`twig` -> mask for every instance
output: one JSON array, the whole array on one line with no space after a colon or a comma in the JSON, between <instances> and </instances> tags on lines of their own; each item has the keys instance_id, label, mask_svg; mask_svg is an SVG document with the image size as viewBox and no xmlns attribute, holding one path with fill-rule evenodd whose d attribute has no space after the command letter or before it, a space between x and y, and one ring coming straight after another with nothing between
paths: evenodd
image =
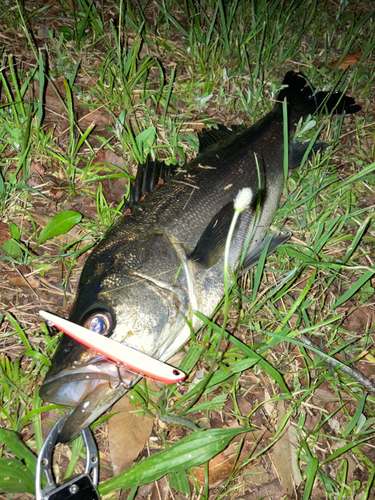
<instances>
[{"instance_id":1,"label":"twig","mask_svg":"<svg viewBox=\"0 0 375 500\"><path fill-rule=\"evenodd\" d=\"M373 383L359 371L353 368L351 368L338 362L331 358L327 358L325 352L303 334L300 337L300 341L309 347L312 347L322 352L324 361L331 367L335 370L337 368L350 376L364 387L375 394L375 384Z\"/></svg>"}]
</instances>

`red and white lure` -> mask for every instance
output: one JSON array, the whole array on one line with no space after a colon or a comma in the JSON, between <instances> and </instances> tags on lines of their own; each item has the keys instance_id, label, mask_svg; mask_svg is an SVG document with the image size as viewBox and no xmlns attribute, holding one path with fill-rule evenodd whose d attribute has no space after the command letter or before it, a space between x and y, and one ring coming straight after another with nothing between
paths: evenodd
<instances>
[{"instance_id":1,"label":"red and white lure","mask_svg":"<svg viewBox=\"0 0 375 500\"><path fill-rule=\"evenodd\" d=\"M87 347L96 351L110 360L124 365L131 370L147 377L169 384L173 384L181 381L185 379L186 375L176 368L149 356L139 351L91 331L81 326L42 310L38 312L44 319Z\"/></svg>"}]
</instances>

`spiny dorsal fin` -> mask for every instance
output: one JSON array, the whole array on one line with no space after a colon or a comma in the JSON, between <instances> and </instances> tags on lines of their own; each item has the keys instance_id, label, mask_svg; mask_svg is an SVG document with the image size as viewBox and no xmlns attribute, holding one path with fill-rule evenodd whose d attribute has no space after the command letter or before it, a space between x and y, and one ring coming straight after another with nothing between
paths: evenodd
<instances>
[{"instance_id":1,"label":"spiny dorsal fin","mask_svg":"<svg viewBox=\"0 0 375 500\"><path fill-rule=\"evenodd\" d=\"M136 177L134 181L132 181L130 190L129 199L124 201L123 212L131 208L140 201L142 197L156 188L161 181L167 181L174 172L178 165L167 165L163 162L153 160L148 156L145 163L138 166Z\"/></svg>"},{"instance_id":2,"label":"spiny dorsal fin","mask_svg":"<svg viewBox=\"0 0 375 500\"><path fill-rule=\"evenodd\" d=\"M188 258L194 262L198 262L206 269L211 268L217 261L223 253L230 226L234 213L234 204L232 200L222 208L212 219L201 236L195 248Z\"/></svg>"},{"instance_id":3,"label":"spiny dorsal fin","mask_svg":"<svg viewBox=\"0 0 375 500\"><path fill-rule=\"evenodd\" d=\"M199 146L199 154L201 153L211 146L218 143L229 136L234 132L221 124L217 124L217 128L204 128L198 132Z\"/></svg>"}]
</instances>

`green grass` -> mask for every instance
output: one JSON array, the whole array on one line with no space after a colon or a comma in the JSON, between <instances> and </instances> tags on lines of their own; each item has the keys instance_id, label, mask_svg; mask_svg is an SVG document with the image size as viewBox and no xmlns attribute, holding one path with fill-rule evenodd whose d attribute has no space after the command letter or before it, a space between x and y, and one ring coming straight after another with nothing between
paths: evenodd
<instances>
[{"instance_id":1,"label":"green grass","mask_svg":"<svg viewBox=\"0 0 375 500\"><path fill-rule=\"evenodd\" d=\"M82 0L64 10L64 17L56 23L48 15L48 9L7 8L5 2L0 5L1 19L8 37L23 33L22 45L29 62L24 66L9 43L1 53L0 154L0 205L3 225L10 230L0 254L2 280L10 290L13 286L4 276L14 268L25 274L23 266L48 283L58 270L63 301L58 304L63 315L81 271L77 262L119 215L122 204L107 202L102 180L133 177L136 165L149 155L172 163L189 161L197 152L196 128L223 121L227 124L252 123L271 110L283 76L288 69L301 70L318 89L344 89L360 100L364 110L360 116L321 118L314 127L300 125L302 139L318 137L330 146L288 177L283 200L273 225L293 233L291 240L259 266L241 278L230 292L228 321L202 317L206 328L194 334L180 368L190 373L205 366L208 375L186 388L151 390L142 382L132 392L144 411L165 423L160 437L168 444L168 431L174 426L196 431L114 479L100 485L103 493L152 481L171 471L177 456L203 445L209 433L210 415L223 414L242 427L256 427L253 420L273 430L272 438L256 441L245 457L239 451L222 485L209 490L207 465L205 486L201 488L190 470L192 494L205 498L222 498L245 485L259 457L265 460L290 426L295 431L297 442L294 458L304 481L301 486L302 498L370 498L375 472L369 442L374 439L375 397L349 376L328 366L299 340L303 333L330 357L337 356L345 365L361 360L363 366L374 366L373 320L361 320L364 311L370 314L373 294L374 256L373 192L375 184L373 104L374 80L372 53L375 41L372 11L325 2L270 1L250 2L206 2L159 0L153 7L141 1L102 5ZM37 392L57 343L33 314L3 301L4 311L0 318L0 336L8 352L0 358L0 426L23 435L33 435L23 444L12 433L0 439L0 492L18 493L17 477L23 476L22 490L32 493L33 460L29 452L38 453L42 446L41 413L56 406L44 406ZM33 216L36 206L51 202L51 191L43 176L31 184L32 168L39 161L49 173L66 181L63 199L45 210L55 215L43 230ZM214 428L215 442L204 458L197 452L188 467L194 467L224 449L230 436ZM331 67L332 60L363 51L361 61L344 71ZM47 87L51 89L61 110L51 126L50 110L42 105ZM251 400L251 409L244 410L243 402L248 395L250 374L258 392L267 386L263 400ZM51 28L43 41L49 61L35 48L34 31L44 24ZM71 207L77 197L97 207L82 218ZM176 466L173 485L186 492L186 465ZM9 458L16 460L11 485L5 486L1 469ZM113 166L100 160L100 154L110 150L124 160L123 166ZM35 291L29 295L37 308L51 306ZM93 117L92 125L82 126L77 114L80 109ZM56 239L74 227L81 232L66 242ZM75 442L71 470L81 454L82 442ZM287 410L278 428L276 422L281 403ZM361 465L361 480L353 476L353 463ZM318 396L329 392L336 402L322 402ZM99 128L100 113L109 118L104 127ZM357 322L344 321L349 311ZM54 126L65 123L67 133Z\"/></svg>"}]
</instances>

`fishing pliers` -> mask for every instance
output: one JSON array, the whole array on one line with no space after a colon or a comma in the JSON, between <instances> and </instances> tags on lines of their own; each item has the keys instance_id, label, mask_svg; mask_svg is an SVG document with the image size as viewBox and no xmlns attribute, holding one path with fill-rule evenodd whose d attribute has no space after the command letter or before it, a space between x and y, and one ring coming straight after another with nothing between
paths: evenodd
<instances>
[{"instance_id":1,"label":"fishing pliers","mask_svg":"<svg viewBox=\"0 0 375 500\"><path fill-rule=\"evenodd\" d=\"M47 438L43 446L37 462L35 489L36 495L36 500L99 500L99 495L96 489L98 482L99 464L97 447L89 427L85 428L81 433L86 450L86 464L84 473L70 478L61 484L57 486L52 471L52 456L54 448L57 442L57 437L69 414L61 417L56 423ZM47 482L43 489L43 472Z\"/></svg>"}]
</instances>

